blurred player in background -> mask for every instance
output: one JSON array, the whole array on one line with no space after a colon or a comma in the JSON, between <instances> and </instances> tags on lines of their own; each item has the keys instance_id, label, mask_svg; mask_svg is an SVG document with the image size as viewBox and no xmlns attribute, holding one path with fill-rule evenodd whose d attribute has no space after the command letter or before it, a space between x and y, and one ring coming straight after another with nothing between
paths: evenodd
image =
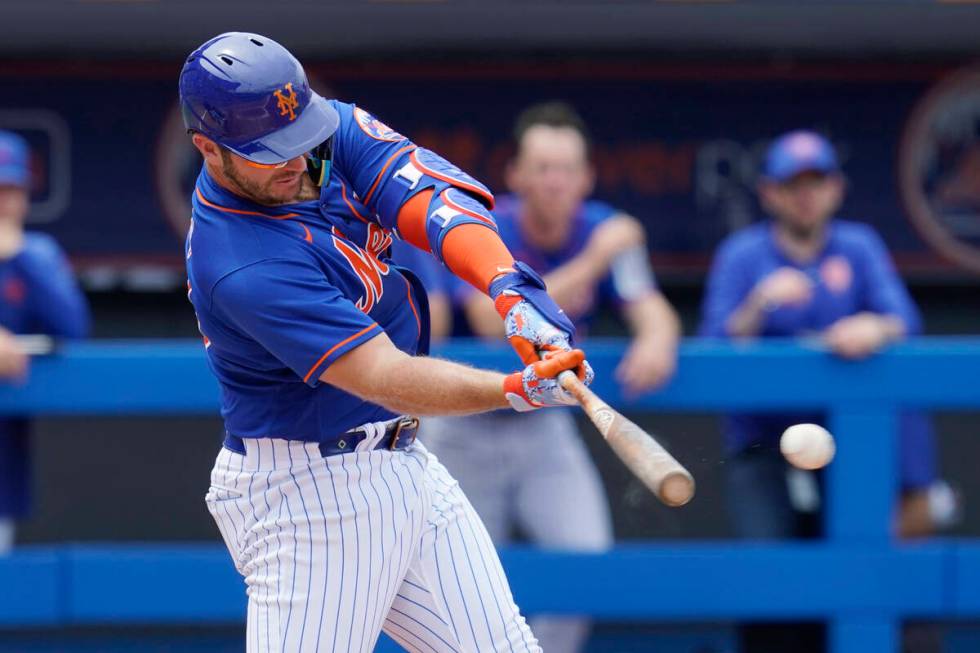
<instances>
[{"instance_id":1,"label":"blurred player in background","mask_svg":"<svg viewBox=\"0 0 980 653\"><path fill-rule=\"evenodd\" d=\"M643 229L633 218L601 202L588 199L594 187L594 173L589 156L589 139L583 119L567 104L552 102L529 107L517 119L515 128L516 154L505 174L512 195L500 198L494 213L501 237L515 256L544 276L551 294L575 324L582 337L601 302L613 303L625 317L633 337L615 377L633 395L658 386L673 374L680 328L675 312L657 288L648 261ZM429 420L421 436L426 444L457 478L498 546L510 541L518 528L534 543L547 548L578 551L601 551L613 543L611 521L599 474L578 434L572 414L567 411L541 411L526 416L503 412ZM551 617L532 619L532 626L544 650L571 653L580 649L588 633L588 621ZM504 334L492 302L485 296L455 283L454 300L460 304L472 334L496 340Z\"/></svg>"},{"instance_id":2,"label":"blurred player in background","mask_svg":"<svg viewBox=\"0 0 980 653\"><path fill-rule=\"evenodd\" d=\"M0 131L0 378L15 383L27 373L28 360L14 338L14 334L45 334L58 337L81 338L88 334L90 319L87 304L77 285L64 255L55 241L45 234L24 232L24 223L30 204L30 156L27 141L12 132ZM31 462L29 436L30 425L27 419L2 418L0 422L0 554L13 547L16 520L25 517L30 509Z\"/></svg>"},{"instance_id":3,"label":"blurred player in background","mask_svg":"<svg viewBox=\"0 0 980 653\"><path fill-rule=\"evenodd\" d=\"M869 225L833 219L843 200L845 184L833 146L816 132L794 131L779 137L767 152L759 188L760 203L773 218L738 231L721 244L712 266L703 307L702 335L737 339L818 335L836 355L858 360L874 354L889 343L922 332L921 318L878 235ZM737 535L751 540L814 536L819 534L819 489L814 474L790 468L779 452L778 440L783 430L796 422L824 423L824 415L727 415L723 431L730 455L726 462L729 508ZM929 419L920 413L906 413L900 420L902 493L897 530L903 536L926 535L933 530L928 490L937 482L934 437ZM768 640L746 643L747 649L754 652L782 651L787 644Z\"/></svg>"}]
</instances>

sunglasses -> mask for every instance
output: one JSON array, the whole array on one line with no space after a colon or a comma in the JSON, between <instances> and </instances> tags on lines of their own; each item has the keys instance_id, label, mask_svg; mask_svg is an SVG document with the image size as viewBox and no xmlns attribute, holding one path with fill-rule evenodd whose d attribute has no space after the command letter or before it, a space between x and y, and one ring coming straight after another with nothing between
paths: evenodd
<instances>
[{"instance_id":1,"label":"sunglasses","mask_svg":"<svg viewBox=\"0 0 980 653\"><path fill-rule=\"evenodd\" d=\"M332 137L328 139L305 154L308 172L316 185L321 187L329 175L332 157ZM250 167L269 170L282 168L289 164L289 160L271 164L265 164L256 162L240 157Z\"/></svg>"}]
</instances>

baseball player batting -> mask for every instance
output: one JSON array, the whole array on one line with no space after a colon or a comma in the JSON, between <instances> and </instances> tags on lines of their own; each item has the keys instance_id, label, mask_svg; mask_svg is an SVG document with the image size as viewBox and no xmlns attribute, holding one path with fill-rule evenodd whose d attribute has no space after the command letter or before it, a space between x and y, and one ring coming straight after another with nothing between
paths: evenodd
<instances>
[{"instance_id":1,"label":"baseball player batting","mask_svg":"<svg viewBox=\"0 0 980 653\"><path fill-rule=\"evenodd\" d=\"M520 411L574 403L555 378L568 369L588 384L593 376L581 350L570 349L572 325L547 294L539 275L513 258L500 239L489 211L494 199L486 187L432 151L418 147L359 107L315 95L299 62L278 43L257 34L225 33L208 41L188 56L179 79L184 122L205 162L193 193L192 225L186 244L189 297L195 308L211 368L220 382L226 437L214 467L206 501L248 590L247 651L371 651L382 629L409 652L541 651L517 607L485 528L453 478L415 439L419 414L471 414L510 406ZM391 264L386 255L393 238L400 238L440 259L451 271L491 297L527 367L508 376L429 358L426 295L414 275Z\"/></svg>"}]
</instances>

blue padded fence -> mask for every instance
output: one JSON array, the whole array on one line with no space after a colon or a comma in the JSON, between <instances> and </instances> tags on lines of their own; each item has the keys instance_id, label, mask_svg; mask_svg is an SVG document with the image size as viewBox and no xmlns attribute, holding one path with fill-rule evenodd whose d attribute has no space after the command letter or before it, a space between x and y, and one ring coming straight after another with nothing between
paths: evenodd
<instances>
[{"instance_id":1,"label":"blue padded fence","mask_svg":"<svg viewBox=\"0 0 980 653\"><path fill-rule=\"evenodd\" d=\"M897 652L902 618L954 619L980 617L980 543L970 540L938 540L917 544L895 543L889 533L897 484L895 417L898 408L969 409L980 407L980 339L924 339L897 346L868 361L857 363L836 359L817 346L780 341L746 346L693 340L683 344L677 376L663 391L626 403L610 374L624 351L619 341L590 341L589 354L597 373L596 391L614 404L634 410L715 411L734 409L827 409L839 452L827 475L828 537L824 542L801 544L687 543L623 545L607 555L553 554L514 547L501 553L519 603L526 612L583 613L611 619L692 620L723 619L827 619L832 653ZM216 623L243 620L244 589L225 552L216 545L64 546L28 548L0 562L0 627L138 623L143 624ZM197 342L143 341L67 345L54 356L34 360L28 382L0 389L0 413L61 415L90 414L172 415L216 413L217 389ZM506 348L492 349L473 343L453 343L436 353L480 366L510 369L516 361Z\"/></svg>"}]
</instances>

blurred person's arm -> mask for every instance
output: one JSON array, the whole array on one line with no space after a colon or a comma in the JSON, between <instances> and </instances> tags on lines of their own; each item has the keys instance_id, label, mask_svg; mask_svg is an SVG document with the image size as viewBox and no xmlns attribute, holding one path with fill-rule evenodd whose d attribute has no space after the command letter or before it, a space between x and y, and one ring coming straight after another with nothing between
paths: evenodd
<instances>
[{"instance_id":1,"label":"blurred person's arm","mask_svg":"<svg viewBox=\"0 0 980 653\"><path fill-rule=\"evenodd\" d=\"M782 306L797 306L807 303L812 298L812 282L803 272L791 267L783 267L773 272L758 282L746 298L731 315L726 323L728 333L735 337L746 338L756 336L763 329L767 312Z\"/></svg>"},{"instance_id":2,"label":"blurred person's arm","mask_svg":"<svg viewBox=\"0 0 980 653\"><path fill-rule=\"evenodd\" d=\"M573 319L585 311L591 304L593 288L608 274L615 260L629 250L638 250L646 257L643 228L636 219L625 214L616 214L601 222L593 231L581 252L543 277L553 298Z\"/></svg>"},{"instance_id":3,"label":"blurred person's arm","mask_svg":"<svg viewBox=\"0 0 980 653\"><path fill-rule=\"evenodd\" d=\"M730 237L717 250L709 272L702 307L701 325L698 332L700 336L717 337L748 336L758 334L764 322L764 306L752 293L754 282L747 267L746 257L735 239Z\"/></svg>"},{"instance_id":4,"label":"blurred person's arm","mask_svg":"<svg viewBox=\"0 0 980 653\"><path fill-rule=\"evenodd\" d=\"M7 330L0 327L0 379L17 379L21 378L26 374L28 367L28 358L18 344L14 335Z\"/></svg>"},{"instance_id":5,"label":"blurred person's arm","mask_svg":"<svg viewBox=\"0 0 980 653\"><path fill-rule=\"evenodd\" d=\"M549 294L555 301L573 320L584 312L592 303L596 285L608 274L610 267L618 256L635 247L643 248L643 229L635 219L624 214L618 214L604 221L596 227L582 251L566 262L543 276ZM472 292L463 301L464 312L471 328L477 336L487 338L496 338L503 335L503 327L491 301Z\"/></svg>"},{"instance_id":6,"label":"blurred person's arm","mask_svg":"<svg viewBox=\"0 0 980 653\"><path fill-rule=\"evenodd\" d=\"M29 256L25 257L24 271L31 318L31 331L59 337L72 338L82 338L88 335L90 328L90 315L87 302L63 253L53 240L47 239L33 242Z\"/></svg>"},{"instance_id":7,"label":"blurred person's arm","mask_svg":"<svg viewBox=\"0 0 980 653\"><path fill-rule=\"evenodd\" d=\"M634 395L665 383L675 371L678 344L681 333L680 319L658 287L641 225L634 219L627 216L617 216L600 224L594 235L595 239L608 238L608 234L597 233L602 229L610 226L614 234L621 234L614 256L608 266L609 277L608 284L601 286L614 300L628 325L632 338L628 348L615 373L617 379L625 388L627 395Z\"/></svg>"},{"instance_id":8,"label":"blurred person's arm","mask_svg":"<svg viewBox=\"0 0 980 653\"><path fill-rule=\"evenodd\" d=\"M911 334L920 333L922 328L921 317L918 310L896 270L882 240L872 229L867 228L862 249L864 269L859 277L864 285L864 311L837 321L826 330L824 337L827 344L834 352L844 357L854 359L866 357L878 351L888 344Z\"/></svg>"},{"instance_id":9,"label":"blurred person's arm","mask_svg":"<svg viewBox=\"0 0 980 653\"><path fill-rule=\"evenodd\" d=\"M625 355L615 372L617 380L625 386L628 394L636 394L663 384L672 376L676 368L677 348L681 332L680 320L673 308L661 292L654 290L641 297L624 305L623 313L629 325L633 337Z\"/></svg>"}]
</instances>

